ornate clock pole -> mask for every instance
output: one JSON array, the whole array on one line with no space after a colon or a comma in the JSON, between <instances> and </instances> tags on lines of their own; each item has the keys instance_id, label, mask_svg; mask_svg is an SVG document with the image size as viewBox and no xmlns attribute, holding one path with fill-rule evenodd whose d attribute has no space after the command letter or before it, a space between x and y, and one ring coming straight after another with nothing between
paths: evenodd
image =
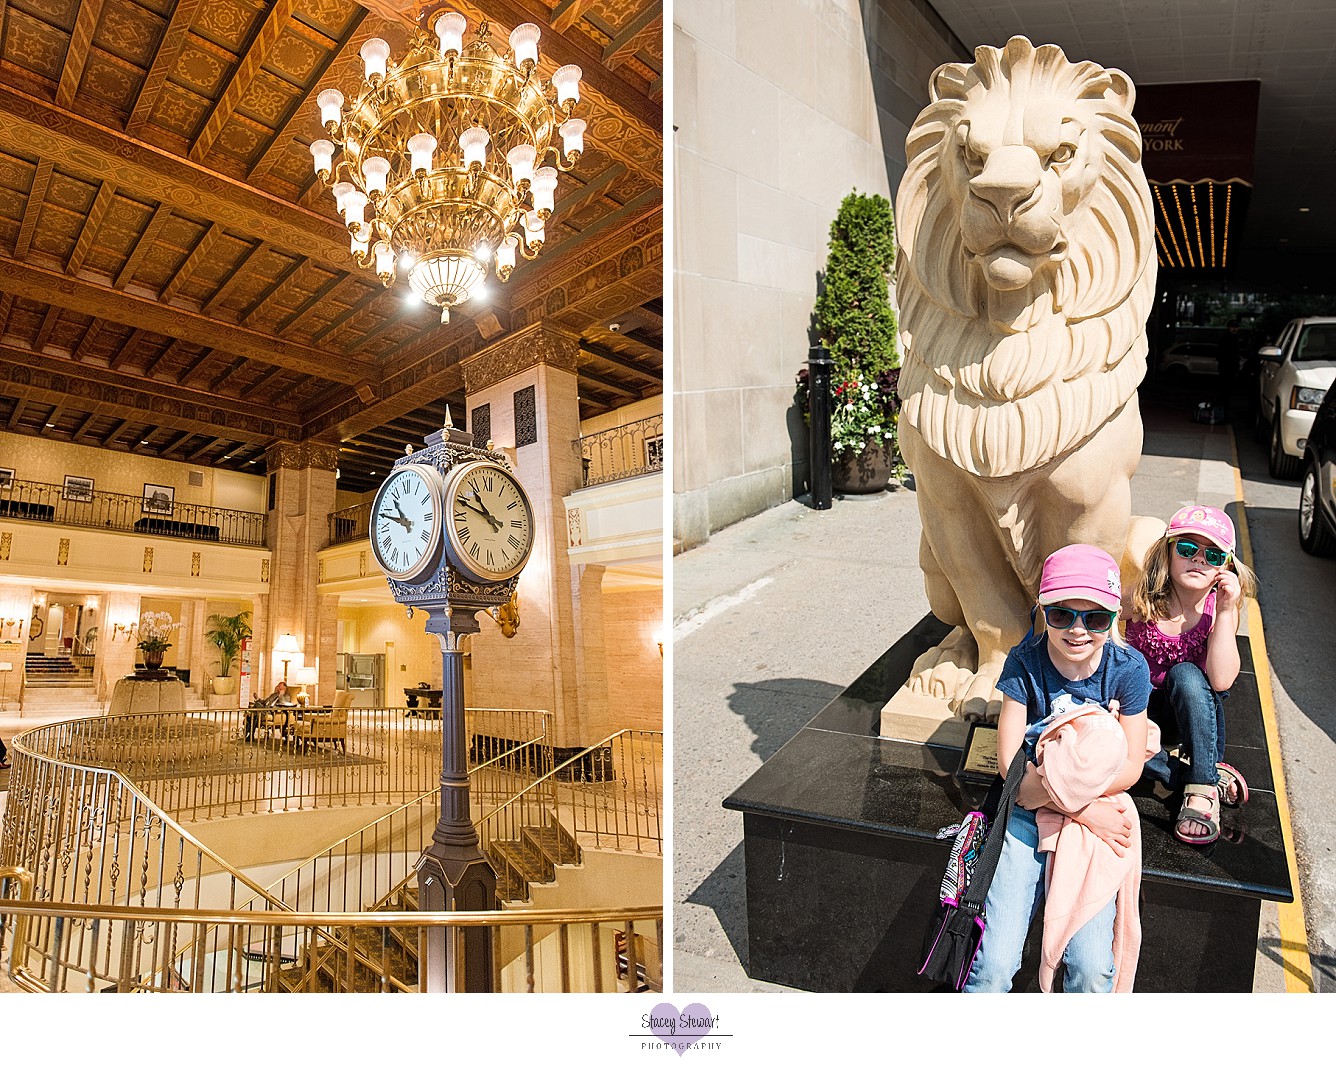
<instances>
[{"instance_id":1,"label":"ornate clock pole","mask_svg":"<svg viewBox=\"0 0 1336 1073\"><path fill-rule=\"evenodd\" d=\"M431 840L417 864L420 905L424 911L484 911L497 909L495 873L481 851L470 810L461 637L479 630L476 613L507 602L514 594L519 573L532 551L535 531L531 503L501 453L473 446L471 434L453 429L448 411L443 429L427 437L425 448L399 459L373 502L371 533L373 552L398 603L428 611L427 632L437 635L442 651L442 731L441 812ZM492 942L485 928L427 929L427 991L489 991L493 989Z\"/></svg>"}]
</instances>

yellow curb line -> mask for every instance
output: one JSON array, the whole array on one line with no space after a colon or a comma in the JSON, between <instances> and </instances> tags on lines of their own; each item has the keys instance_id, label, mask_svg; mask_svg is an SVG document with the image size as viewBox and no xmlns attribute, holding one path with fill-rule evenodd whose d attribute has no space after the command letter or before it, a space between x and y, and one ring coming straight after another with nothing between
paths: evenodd
<instances>
[{"instance_id":1,"label":"yellow curb line","mask_svg":"<svg viewBox=\"0 0 1336 1073\"><path fill-rule=\"evenodd\" d=\"M1248 600L1249 641L1252 651L1255 676L1270 757L1271 768L1288 869L1294 894L1293 903L1277 903L1280 933L1280 954L1286 989L1290 993L1310 993L1314 992L1312 967L1309 955L1306 926L1287 795L1285 786L1269 661L1265 644L1262 618L1258 599ZM1238 512L1238 543L1242 559L1251 566L1253 559L1236 438L1231 429L1230 443Z\"/></svg>"}]
</instances>

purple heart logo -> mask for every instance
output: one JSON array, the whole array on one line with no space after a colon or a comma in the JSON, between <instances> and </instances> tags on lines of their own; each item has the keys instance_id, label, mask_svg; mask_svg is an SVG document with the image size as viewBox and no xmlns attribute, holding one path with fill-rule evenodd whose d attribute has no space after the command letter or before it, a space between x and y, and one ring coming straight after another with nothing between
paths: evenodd
<instances>
[{"instance_id":1,"label":"purple heart logo","mask_svg":"<svg viewBox=\"0 0 1336 1073\"><path fill-rule=\"evenodd\" d=\"M653 1033L680 1056L693 1044L708 1035L716 1020L705 1005L698 1003L689 1004L680 1011L671 1003L663 1002L653 1008L650 1022Z\"/></svg>"}]
</instances>

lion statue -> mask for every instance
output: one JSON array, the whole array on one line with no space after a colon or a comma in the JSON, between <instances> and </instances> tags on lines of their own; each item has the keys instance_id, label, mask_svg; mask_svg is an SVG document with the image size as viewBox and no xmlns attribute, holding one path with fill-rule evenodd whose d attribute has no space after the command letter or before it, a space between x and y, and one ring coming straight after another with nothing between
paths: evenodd
<instances>
[{"instance_id":1,"label":"lion statue","mask_svg":"<svg viewBox=\"0 0 1336 1073\"><path fill-rule=\"evenodd\" d=\"M1142 429L1135 392L1147 369L1145 328L1156 281L1152 202L1140 162L1142 138L1132 115L1134 88L1125 73L1090 62L1070 63L1060 48L1014 37L1003 48L979 47L973 64L942 65L930 78L930 99L907 136L907 171L897 194L897 291L905 354L900 380L900 445L917 485L923 532L920 554L931 609L955 630L917 661L910 690L946 698L956 714L971 720L991 719L1001 707L995 685L1007 652L1026 634L1043 561L1055 549L1072 542L1096 544L1128 564L1131 477L1141 455Z\"/></svg>"}]
</instances>

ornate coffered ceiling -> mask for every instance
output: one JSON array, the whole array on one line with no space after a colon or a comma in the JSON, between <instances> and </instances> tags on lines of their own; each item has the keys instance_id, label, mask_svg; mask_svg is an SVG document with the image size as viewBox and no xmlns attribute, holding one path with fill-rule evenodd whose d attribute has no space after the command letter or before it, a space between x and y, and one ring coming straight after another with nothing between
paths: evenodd
<instances>
[{"instance_id":1,"label":"ornate coffered ceiling","mask_svg":"<svg viewBox=\"0 0 1336 1073\"><path fill-rule=\"evenodd\" d=\"M416 13L438 5L389 0L0 0L0 426L12 432L262 473L265 449L277 439L341 443L342 488L369 489L403 446L439 426L447 400L463 420L462 358L537 319L548 319L581 336L580 393L586 417L662 391L662 4L639 0L493 0L455 5L471 22L486 17L499 37L523 20L540 24L543 75L564 62L582 66L588 150L561 188L546 247L538 261L522 264L483 308L468 306L449 326L354 265L332 200L312 174L308 144L320 135L313 96L326 85L352 88L360 78L359 46L370 36L384 37L400 53Z\"/></svg>"}]
</instances>

